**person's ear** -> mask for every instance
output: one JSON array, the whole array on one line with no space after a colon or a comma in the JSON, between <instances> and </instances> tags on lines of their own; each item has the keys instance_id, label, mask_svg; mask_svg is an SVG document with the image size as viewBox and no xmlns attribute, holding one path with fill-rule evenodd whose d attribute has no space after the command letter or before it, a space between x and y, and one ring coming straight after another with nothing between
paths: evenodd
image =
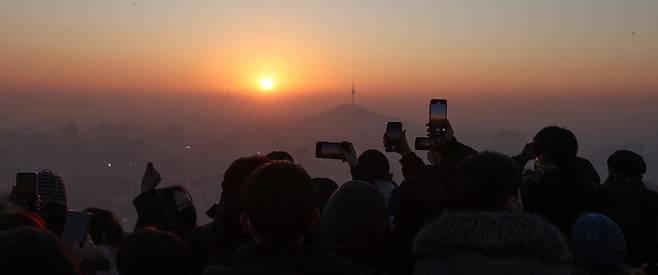
<instances>
[{"instance_id":1,"label":"person's ear","mask_svg":"<svg viewBox=\"0 0 658 275\"><path fill-rule=\"evenodd\" d=\"M318 229L320 221L320 217L321 215L319 210L317 209L316 208L312 214L308 229L308 231L312 231Z\"/></svg>"},{"instance_id":2,"label":"person's ear","mask_svg":"<svg viewBox=\"0 0 658 275\"><path fill-rule=\"evenodd\" d=\"M240 222L243 233L247 235L252 235L252 231L253 232L249 218L246 213L242 213L240 216Z\"/></svg>"}]
</instances>

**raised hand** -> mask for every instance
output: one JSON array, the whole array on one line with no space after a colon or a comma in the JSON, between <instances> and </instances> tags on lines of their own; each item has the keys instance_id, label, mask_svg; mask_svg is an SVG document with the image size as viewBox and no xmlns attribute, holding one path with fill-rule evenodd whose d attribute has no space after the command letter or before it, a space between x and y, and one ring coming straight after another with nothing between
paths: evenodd
<instances>
[{"instance_id":1,"label":"raised hand","mask_svg":"<svg viewBox=\"0 0 658 275\"><path fill-rule=\"evenodd\" d=\"M341 149L341 153L343 156L343 160L349 164L351 168L358 166L358 160L353 144L349 142L343 142L343 145L344 149Z\"/></svg>"},{"instance_id":2,"label":"raised hand","mask_svg":"<svg viewBox=\"0 0 658 275\"><path fill-rule=\"evenodd\" d=\"M448 119L437 122L431 122L427 124L429 136L434 139L435 145L439 148L451 142L454 138L454 131Z\"/></svg>"},{"instance_id":3,"label":"raised hand","mask_svg":"<svg viewBox=\"0 0 658 275\"><path fill-rule=\"evenodd\" d=\"M156 188L159 183L160 183L161 179L160 173L155 169L153 163L149 162L146 169L142 179L141 182L141 191L142 193L149 190Z\"/></svg>"}]
</instances>

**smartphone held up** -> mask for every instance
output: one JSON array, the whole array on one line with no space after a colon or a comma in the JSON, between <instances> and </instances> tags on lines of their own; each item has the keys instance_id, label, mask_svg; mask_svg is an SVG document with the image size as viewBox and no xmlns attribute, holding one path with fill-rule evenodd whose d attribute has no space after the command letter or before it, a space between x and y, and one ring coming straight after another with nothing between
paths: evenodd
<instances>
[{"instance_id":1,"label":"smartphone held up","mask_svg":"<svg viewBox=\"0 0 658 275\"><path fill-rule=\"evenodd\" d=\"M427 133L427 137L417 137L415 140L415 150L431 150L438 145L437 138L443 136L447 130L446 126L447 120L447 100L443 99L431 99L429 106L429 119Z\"/></svg>"},{"instance_id":2,"label":"smartphone held up","mask_svg":"<svg viewBox=\"0 0 658 275\"><path fill-rule=\"evenodd\" d=\"M38 187L38 172L20 172L16 174L16 183L13 189L13 199L22 206L26 209L32 211L36 211L38 207L39 202Z\"/></svg>"},{"instance_id":3,"label":"smartphone held up","mask_svg":"<svg viewBox=\"0 0 658 275\"><path fill-rule=\"evenodd\" d=\"M386 152L398 152L402 139L403 127L401 122L388 122L386 126L386 131L384 137L384 146Z\"/></svg>"},{"instance_id":4,"label":"smartphone held up","mask_svg":"<svg viewBox=\"0 0 658 275\"><path fill-rule=\"evenodd\" d=\"M344 156L343 151L350 152L353 148L351 142L331 142L321 141L316 143L316 158L335 159L344 160Z\"/></svg>"}]
</instances>

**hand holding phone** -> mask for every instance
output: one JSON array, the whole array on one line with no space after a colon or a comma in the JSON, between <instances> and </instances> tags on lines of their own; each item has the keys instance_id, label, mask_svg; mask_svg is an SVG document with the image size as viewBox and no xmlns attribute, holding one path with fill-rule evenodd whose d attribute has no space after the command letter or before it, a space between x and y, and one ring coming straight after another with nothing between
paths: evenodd
<instances>
[{"instance_id":1,"label":"hand holding phone","mask_svg":"<svg viewBox=\"0 0 658 275\"><path fill-rule=\"evenodd\" d=\"M398 152L402 141L403 133L403 128L401 122L388 122L386 127L386 131L384 135L384 146L386 152Z\"/></svg>"},{"instance_id":2,"label":"hand holding phone","mask_svg":"<svg viewBox=\"0 0 658 275\"><path fill-rule=\"evenodd\" d=\"M16 174L16 183L12 191L12 195L15 201L27 210L30 211L35 211L39 208L38 181L38 172L21 172Z\"/></svg>"},{"instance_id":3,"label":"hand holding phone","mask_svg":"<svg viewBox=\"0 0 658 275\"><path fill-rule=\"evenodd\" d=\"M84 244L87 236L92 215L91 213L72 211L68 211L65 222L62 232L62 238L69 244L76 243L80 245Z\"/></svg>"}]
</instances>

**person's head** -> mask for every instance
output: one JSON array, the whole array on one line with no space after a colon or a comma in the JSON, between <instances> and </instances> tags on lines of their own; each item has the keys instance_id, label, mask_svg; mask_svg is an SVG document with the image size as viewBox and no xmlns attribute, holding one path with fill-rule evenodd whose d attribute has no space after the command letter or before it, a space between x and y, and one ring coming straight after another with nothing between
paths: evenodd
<instances>
[{"instance_id":1,"label":"person's head","mask_svg":"<svg viewBox=\"0 0 658 275\"><path fill-rule=\"evenodd\" d=\"M319 246L334 254L364 264L374 264L380 261L385 253L387 245L390 241L390 224L387 203L382 193L372 184L362 181L350 181L340 186L328 202L322 213L320 231Z\"/></svg>"},{"instance_id":2,"label":"person's head","mask_svg":"<svg viewBox=\"0 0 658 275\"><path fill-rule=\"evenodd\" d=\"M575 135L569 130L565 128L556 126L550 126L543 129L536 134L533 140L535 155L537 156L538 164L541 166L547 166L552 165L558 167L569 164L576 160L578 149L578 143Z\"/></svg>"},{"instance_id":3,"label":"person's head","mask_svg":"<svg viewBox=\"0 0 658 275\"><path fill-rule=\"evenodd\" d=\"M642 156L634 152L626 150L619 150L612 154L608 159L607 163L609 174L608 181L613 181L619 183L626 183L641 182L643 176L646 172L647 166Z\"/></svg>"},{"instance_id":4,"label":"person's head","mask_svg":"<svg viewBox=\"0 0 658 275\"><path fill-rule=\"evenodd\" d=\"M605 216L594 213L588 213L583 215L573 223L571 233L571 244L576 261L579 266L587 270L597 269L601 267L610 267L622 265L624 261L627 251L627 245L623 234L615 222Z\"/></svg>"},{"instance_id":5,"label":"person's head","mask_svg":"<svg viewBox=\"0 0 658 275\"><path fill-rule=\"evenodd\" d=\"M104 245L118 247L123 239L124 233L123 229L117 217L110 211L103 209L91 207L84 210L83 212L91 213L92 216L89 227L89 234L95 245Z\"/></svg>"},{"instance_id":6,"label":"person's head","mask_svg":"<svg viewBox=\"0 0 658 275\"><path fill-rule=\"evenodd\" d=\"M180 239L170 232L160 231L156 229L148 227L134 233L125 240L121 245L117 253L116 262L117 269L121 275L155 274L164 275L168 275L189 274L191 270L191 258L189 249Z\"/></svg>"},{"instance_id":7,"label":"person's head","mask_svg":"<svg viewBox=\"0 0 658 275\"><path fill-rule=\"evenodd\" d=\"M243 186L241 194L244 210L240 218L241 224L244 230L250 233L257 243L280 245L302 242L306 232L316 226L319 220L319 212L317 208L317 194L310 177L304 169L299 166L286 161L275 161L259 168L251 174Z\"/></svg>"},{"instance_id":8,"label":"person's head","mask_svg":"<svg viewBox=\"0 0 658 275\"><path fill-rule=\"evenodd\" d=\"M63 228L68 209L68 203L66 187L62 178L62 177L50 170L43 170L38 173L38 191L40 198L40 205L39 214L45 221L48 229L59 235Z\"/></svg>"},{"instance_id":9,"label":"person's head","mask_svg":"<svg viewBox=\"0 0 658 275\"><path fill-rule=\"evenodd\" d=\"M413 243L413 253L417 260L414 274L436 274L437 270L445 270L445 274L482 274L483 269L491 272L489 274L569 274L572 257L567 243L559 230L540 217L526 213L505 211L499 212L478 211L472 212L446 211L441 217L427 224L417 235Z\"/></svg>"},{"instance_id":10,"label":"person's head","mask_svg":"<svg viewBox=\"0 0 658 275\"><path fill-rule=\"evenodd\" d=\"M38 229L43 230L47 229L45 223L40 217L33 213L20 210L15 210L0 214L0 231L2 231L24 226L32 227Z\"/></svg>"},{"instance_id":11,"label":"person's head","mask_svg":"<svg viewBox=\"0 0 658 275\"><path fill-rule=\"evenodd\" d=\"M224 192L239 193L242 186L245 181L250 174L255 170L270 161L268 158L261 155L255 155L253 156L240 158L234 161L224 173L224 178L221 184L222 190Z\"/></svg>"},{"instance_id":12,"label":"person's head","mask_svg":"<svg viewBox=\"0 0 658 275\"><path fill-rule=\"evenodd\" d=\"M48 274L69 275L82 274L79 263L79 259L75 257L69 248L62 239L45 230L27 226L22 226L8 230L0 230L0 274L10 274L33 275Z\"/></svg>"},{"instance_id":13,"label":"person's head","mask_svg":"<svg viewBox=\"0 0 658 275\"><path fill-rule=\"evenodd\" d=\"M324 207L334 193L338 188L337 183L332 180L328 178L312 178L313 182L317 191L318 197L318 208L321 212L324 208Z\"/></svg>"},{"instance_id":14,"label":"person's head","mask_svg":"<svg viewBox=\"0 0 658 275\"><path fill-rule=\"evenodd\" d=\"M366 150L358 157L359 165L363 170L366 175L369 179L389 180L393 177L390 173L390 166L388 160L384 154L377 150Z\"/></svg>"},{"instance_id":15,"label":"person's head","mask_svg":"<svg viewBox=\"0 0 658 275\"><path fill-rule=\"evenodd\" d=\"M457 167L457 196L455 201L446 206L453 209L483 211L497 211L509 209L512 205L513 200L518 194L519 189L522 183L522 178L521 171L517 163L509 157L499 153L491 152L482 152L481 154L469 156L460 163Z\"/></svg>"},{"instance_id":16,"label":"person's head","mask_svg":"<svg viewBox=\"0 0 658 275\"><path fill-rule=\"evenodd\" d=\"M172 215L173 227L173 232L177 234L178 236L183 237L197 226L197 220L196 209L193 203L191 195L184 187L177 185L167 187L158 189L159 192L164 200L167 207Z\"/></svg>"},{"instance_id":17,"label":"person's head","mask_svg":"<svg viewBox=\"0 0 658 275\"><path fill-rule=\"evenodd\" d=\"M288 161L292 163L294 163L294 159L293 158L288 152L282 151L274 151L272 152L271 152L266 155L266 158L272 161L278 161L276 160L283 161Z\"/></svg>"}]
</instances>

